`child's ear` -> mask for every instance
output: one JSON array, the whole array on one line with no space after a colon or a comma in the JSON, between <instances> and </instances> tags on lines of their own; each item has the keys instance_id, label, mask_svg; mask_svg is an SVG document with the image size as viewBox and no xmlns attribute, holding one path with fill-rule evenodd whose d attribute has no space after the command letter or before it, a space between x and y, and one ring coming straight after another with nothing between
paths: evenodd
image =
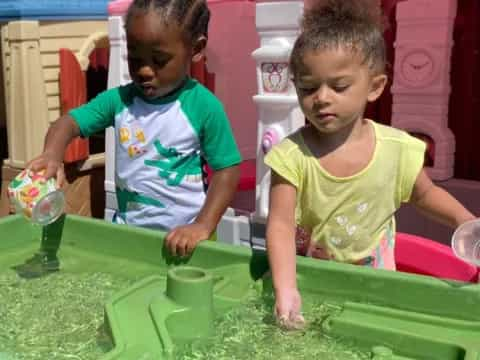
<instances>
[{"instance_id":1,"label":"child's ear","mask_svg":"<svg viewBox=\"0 0 480 360\"><path fill-rule=\"evenodd\" d=\"M373 77L371 81L371 85L369 93L367 97L368 102L372 102L376 100L380 97L384 90L387 83L388 77L384 74L378 74Z\"/></svg>"},{"instance_id":2,"label":"child's ear","mask_svg":"<svg viewBox=\"0 0 480 360\"><path fill-rule=\"evenodd\" d=\"M207 43L207 37L203 35L201 35L194 41L193 45L192 62L197 62L201 60L204 56Z\"/></svg>"}]
</instances>

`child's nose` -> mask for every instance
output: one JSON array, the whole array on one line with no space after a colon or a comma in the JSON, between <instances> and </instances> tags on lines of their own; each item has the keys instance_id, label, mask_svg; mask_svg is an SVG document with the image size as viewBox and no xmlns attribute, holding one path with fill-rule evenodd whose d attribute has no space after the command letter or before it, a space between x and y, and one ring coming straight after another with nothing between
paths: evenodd
<instances>
[{"instance_id":1,"label":"child's nose","mask_svg":"<svg viewBox=\"0 0 480 360\"><path fill-rule=\"evenodd\" d=\"M314 103L318 105L324 105L330 103L330 97L329 92L327 87L323 86L322 86L318 88L314 95Z\"/></svg>"},{"instance_id":2,"label":"child's nose","mask_svg":"<svg viewBox=\"0 0 480 360\"><path fill-rule=\"evenodd\" d=\"M154 78L155 74L151 66L147 65L142 65L137 71L137 75L141 81L150 81Z\"/></svg>"}]
</instances>

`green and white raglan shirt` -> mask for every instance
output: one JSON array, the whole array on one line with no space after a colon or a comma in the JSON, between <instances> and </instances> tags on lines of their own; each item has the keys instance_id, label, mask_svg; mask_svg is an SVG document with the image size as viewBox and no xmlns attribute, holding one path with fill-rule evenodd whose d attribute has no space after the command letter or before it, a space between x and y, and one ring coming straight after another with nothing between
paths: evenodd
<instances>
[{"instance_id":1,"label":"green and white raglan shirt","mask_svg":"<svg viewBox=\"0 0 480 360\"><path fill-rule=\"evenodd\" d=\"M116 222L157 229L168 230L180 225L191 223L199 213L206 196L204 189L202 174L203 157L212 169L218 170L241 163L241 157L235 142L230 125L221 103L210 91L193 79L188 79L183 87L167 97L152 100L144 98L133 83L105 91L88 103L69 112L77 123L83 137L87 137L110 126L115 128L115 176L118 204Z\"/></svg>"}]
</instances>

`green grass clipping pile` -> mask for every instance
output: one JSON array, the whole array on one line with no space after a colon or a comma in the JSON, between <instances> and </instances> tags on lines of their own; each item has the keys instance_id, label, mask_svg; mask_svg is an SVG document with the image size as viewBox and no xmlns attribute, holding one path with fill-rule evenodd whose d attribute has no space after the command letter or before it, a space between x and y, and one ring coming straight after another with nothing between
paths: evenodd
<instances>
[{"instance_id":1,"label":"green grass clipping pile","mask_svg":"<svg viewBox=\"0 0 480 360\"><path fill-rule=\"evenodd\" d=\"M14 271L0 273L0 360L89 360L97 359L113 348L111 341L104 329L104 304L114 293L130 285L130 281L102 273L76 273L60 272L36 279L21 279Z\"/></svg>"},{"instance_id":2,"label":"green grass clipping pile","mask_svg":"<svg viewBox=\"0 0 480 360\"><path fill-rule=\"evenodd\" d=\"M14 271L0 273L0 360L97 360L113 348L111 340L104 330L104 304L117 292L131 285L135 281L104 273L77 273L59 272L42 278L27 280L20 278ZM260 295L258 289L254 289L246 303L230 311L224 316L216 320L214 336L210 339L191 343L180 347L175 354L175 360L292 360L312 359L333 360L360 360L371 359L371 352L362 351L350 340L330 337L324 329L323 322L330 316L340 312L342 308L336 304L320 302L304 297L304 315L308 322L304 329L293 331L283 330L276 325L272 312L273 299Z\"/></svg>"},{"instance_id":3,"label":"green grass clipping pile","mask_svg":"<svg viewBox=\"0 0 480 360\"><path fill-rule=\"evenodd\" d=\"M231 311L225 316L217 321L215 325L215 335L208 341L196 342L184 346L177 351L175 358L179 360L244 360L248 359L263 360L310 360L314 359L331 360L364 360L372 358L372 352L360 350L352 340L330 336L324 329L323 323L328 317L339 313L343 309L338 304L317 301L304 297L304 314L307 324L303 330L285 330L278 327L275 321L272 311L273 298L262 298L257 294L253 294L246 304Z\"/></svg>"}]
</instances>

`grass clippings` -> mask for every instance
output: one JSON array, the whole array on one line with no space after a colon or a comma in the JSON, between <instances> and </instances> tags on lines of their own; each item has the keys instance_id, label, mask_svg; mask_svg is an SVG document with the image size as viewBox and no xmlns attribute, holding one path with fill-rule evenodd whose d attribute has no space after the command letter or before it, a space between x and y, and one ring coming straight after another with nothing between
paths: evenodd
<instances>
[{"instance_id":1,"label":"grass clippings","mask_svg":"<svg viewBox=\"0 0 480 360\"><path fill-rule=\"evenodd\" d=\"M103 330L104 316L104 304L115 292L129 285L129 280L121 279L110 274L100 273L82 273L76 274L60 272L42 278L26 280L21 278L14 272L0 273L0 360L84 360L97 359L112 348L111 341Z\"/></svg>"},{"instance_id":2,"label":"grass clippings","mask_svg":"<svg viewBox=\"0 0 480 360\"><path fill-rule=\"evenodd\" d=\"M346 339L334 338L325 332L323 324L327 317L341 311L341 307L334 304L304 300L304 315L308 323L304 329L292 331L282 329L278 327L272 313L272 301L266 301L258 296L253 296L245 305L233 310L217 322L215 328L215 335L209 341L197 342L184 346L177 351L176 359L180 360L244 360L248 359L263 360L303 360L321 359L326 360L358 360L371 359L371 353L356 348L354 343Z\"/></svg>"}]
</instances>

